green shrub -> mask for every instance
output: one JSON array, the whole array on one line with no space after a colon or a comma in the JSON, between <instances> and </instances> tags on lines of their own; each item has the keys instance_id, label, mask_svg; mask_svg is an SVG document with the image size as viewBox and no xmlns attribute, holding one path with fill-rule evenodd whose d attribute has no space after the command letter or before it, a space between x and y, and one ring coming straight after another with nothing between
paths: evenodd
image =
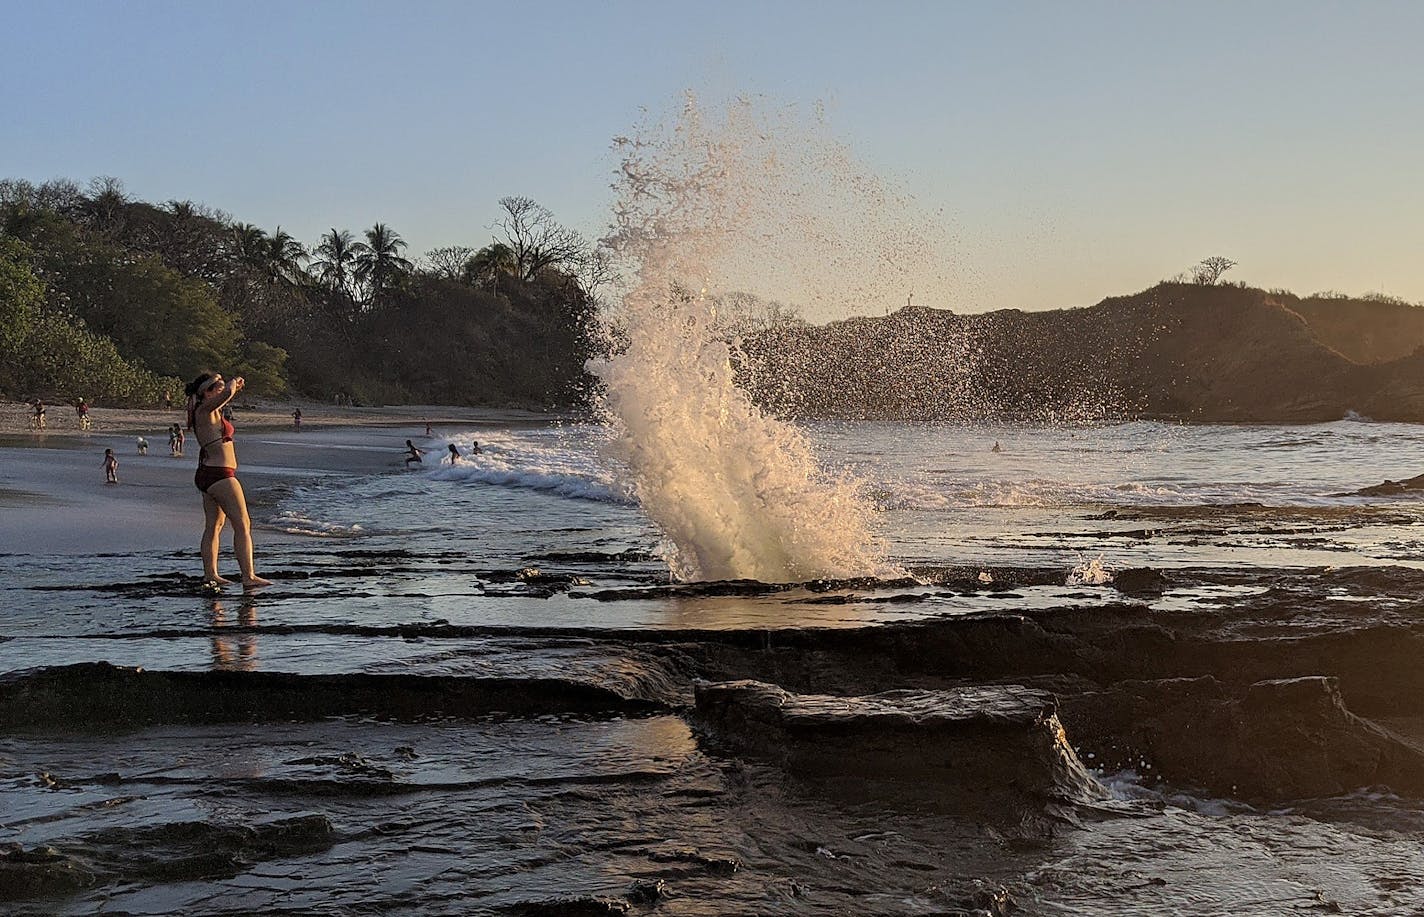
<instances>
[{"instance_id":1,"label":"green shrub","mask_svg":"<svg viewBox=\"0 0 1424 917\"><path fill-rule=\"evenodd\" d=\"M45 287L32 271L28 247L11 237L0 236L0 387L12 394L43 394L86 398L95 403L152 406L158 402L165 388L172 390L178 381L163 378L122 357L113 341L88 329L81 320L45 308Z\"/></svg>"}]
</instances>

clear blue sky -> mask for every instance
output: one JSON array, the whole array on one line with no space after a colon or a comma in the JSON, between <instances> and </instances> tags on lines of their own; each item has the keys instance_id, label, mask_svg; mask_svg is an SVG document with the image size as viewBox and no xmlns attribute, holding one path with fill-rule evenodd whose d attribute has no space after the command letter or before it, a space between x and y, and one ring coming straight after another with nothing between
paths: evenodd
<instances>
[{"instance_id":1,"label":"clear blue sky","mask_svg":"<svg viewBox=\"0 0 1424 917\"><path fill-rule=\"evenodd\" d=\"M416 255L440 244L484 244L501 195L528 194L592 237L607 221L613 137L628 132L643 109L666 110L689 88L709 97L758 92L784 104L826 103L832 131L885 178L943 217L963 286L946 305L963 310L1081 305L1144 287L1215 253L1240 262L1230 278L1298 290L1378 291L1424 301L1424 176L1424 2L973 3L925 2L546 2L529 4L314 2L0 2L0 176L27 178L117 176L141 200L195 200L311 243L329 226L359 230L383 220L403 235Z\"/></svg>"}]
</instances>

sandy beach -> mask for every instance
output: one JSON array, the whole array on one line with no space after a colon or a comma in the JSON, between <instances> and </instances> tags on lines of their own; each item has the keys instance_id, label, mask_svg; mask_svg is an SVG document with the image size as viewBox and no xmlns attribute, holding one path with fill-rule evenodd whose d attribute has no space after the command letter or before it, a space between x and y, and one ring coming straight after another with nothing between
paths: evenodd
<instances>
[{"instance_id":1,"label":"sandy beach","mask_svg":"<svg viewBox=\"0 0 1424 917\"><path fill-rule=\"evenodd\" d=\"M48 405L45 431L29 429L31 406L20 402L0 402L0 553L26 552L72 554L157 550L195 550L202 505L191 481L198 451L190 434L183 457L170 456L166 428L184 418L180 411L96 407L90 410L91 429L83 430L71 404ZM241 475L251 496L295 471L364 474L400 467L405 438L425 442L427 422L436 441L444 430L548 423L552 416L527 411L416 405L363 408L300 402L240 405L235 409ZM105 448L112 448L119 461L119 485L106 485L102 467ZM295 429L290 413L299 406L303 414L301 430ZM281 532L267 531L258 536L264 540L291 538ZM148 454L138 454L137 437L147 438Z\"/></svg>"}]
</instances>

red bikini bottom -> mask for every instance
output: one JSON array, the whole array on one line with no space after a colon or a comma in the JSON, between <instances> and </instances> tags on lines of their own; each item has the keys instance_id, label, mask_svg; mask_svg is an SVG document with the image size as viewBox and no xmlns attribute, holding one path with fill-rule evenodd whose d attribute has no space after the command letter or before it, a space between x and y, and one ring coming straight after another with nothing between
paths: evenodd
<instances>
[{"instance_id":1,"label":"red bikini bottom","mask_svg":"<svg viewBox=\"0 0 1424 917\"><path fill-rule=\"evenodd\" d=\"M236 469L231 467L199 465L195 474L195 485L200 491L207 492L210 487L221 480L236 478Z\"/></svg>"}]
</instances>

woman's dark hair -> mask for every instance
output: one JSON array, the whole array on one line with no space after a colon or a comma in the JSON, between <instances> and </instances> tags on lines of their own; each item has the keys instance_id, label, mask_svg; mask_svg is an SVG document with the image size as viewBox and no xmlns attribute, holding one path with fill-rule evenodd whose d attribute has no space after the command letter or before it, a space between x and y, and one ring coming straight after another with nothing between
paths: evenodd
<instances>
[{"instance_id":1,"label":"woman's dark hair","mask_svg":"<svg viewBox=\"0 0 1424 917\"><path fill-rule=\"evenodd\" d=\"M191 397L201 394L205 387L207 382L215 377L216 373L208 371L200 374L193 380L185 385L184 392L186 397Z\"/></svg>"},{"instance_id":2,"label":"woman's dark hair","mask_svg":"<svg viewBox=\"0 0 1424 917\"><path fill-rule=\"evenodd\" d=\"M196 430L196 410L209 383L218 375L210 371L199 374L194 380L185 385L184 391L187 398L186 410L187 418L187 429Z\"/></svg>"}]
</instances>

